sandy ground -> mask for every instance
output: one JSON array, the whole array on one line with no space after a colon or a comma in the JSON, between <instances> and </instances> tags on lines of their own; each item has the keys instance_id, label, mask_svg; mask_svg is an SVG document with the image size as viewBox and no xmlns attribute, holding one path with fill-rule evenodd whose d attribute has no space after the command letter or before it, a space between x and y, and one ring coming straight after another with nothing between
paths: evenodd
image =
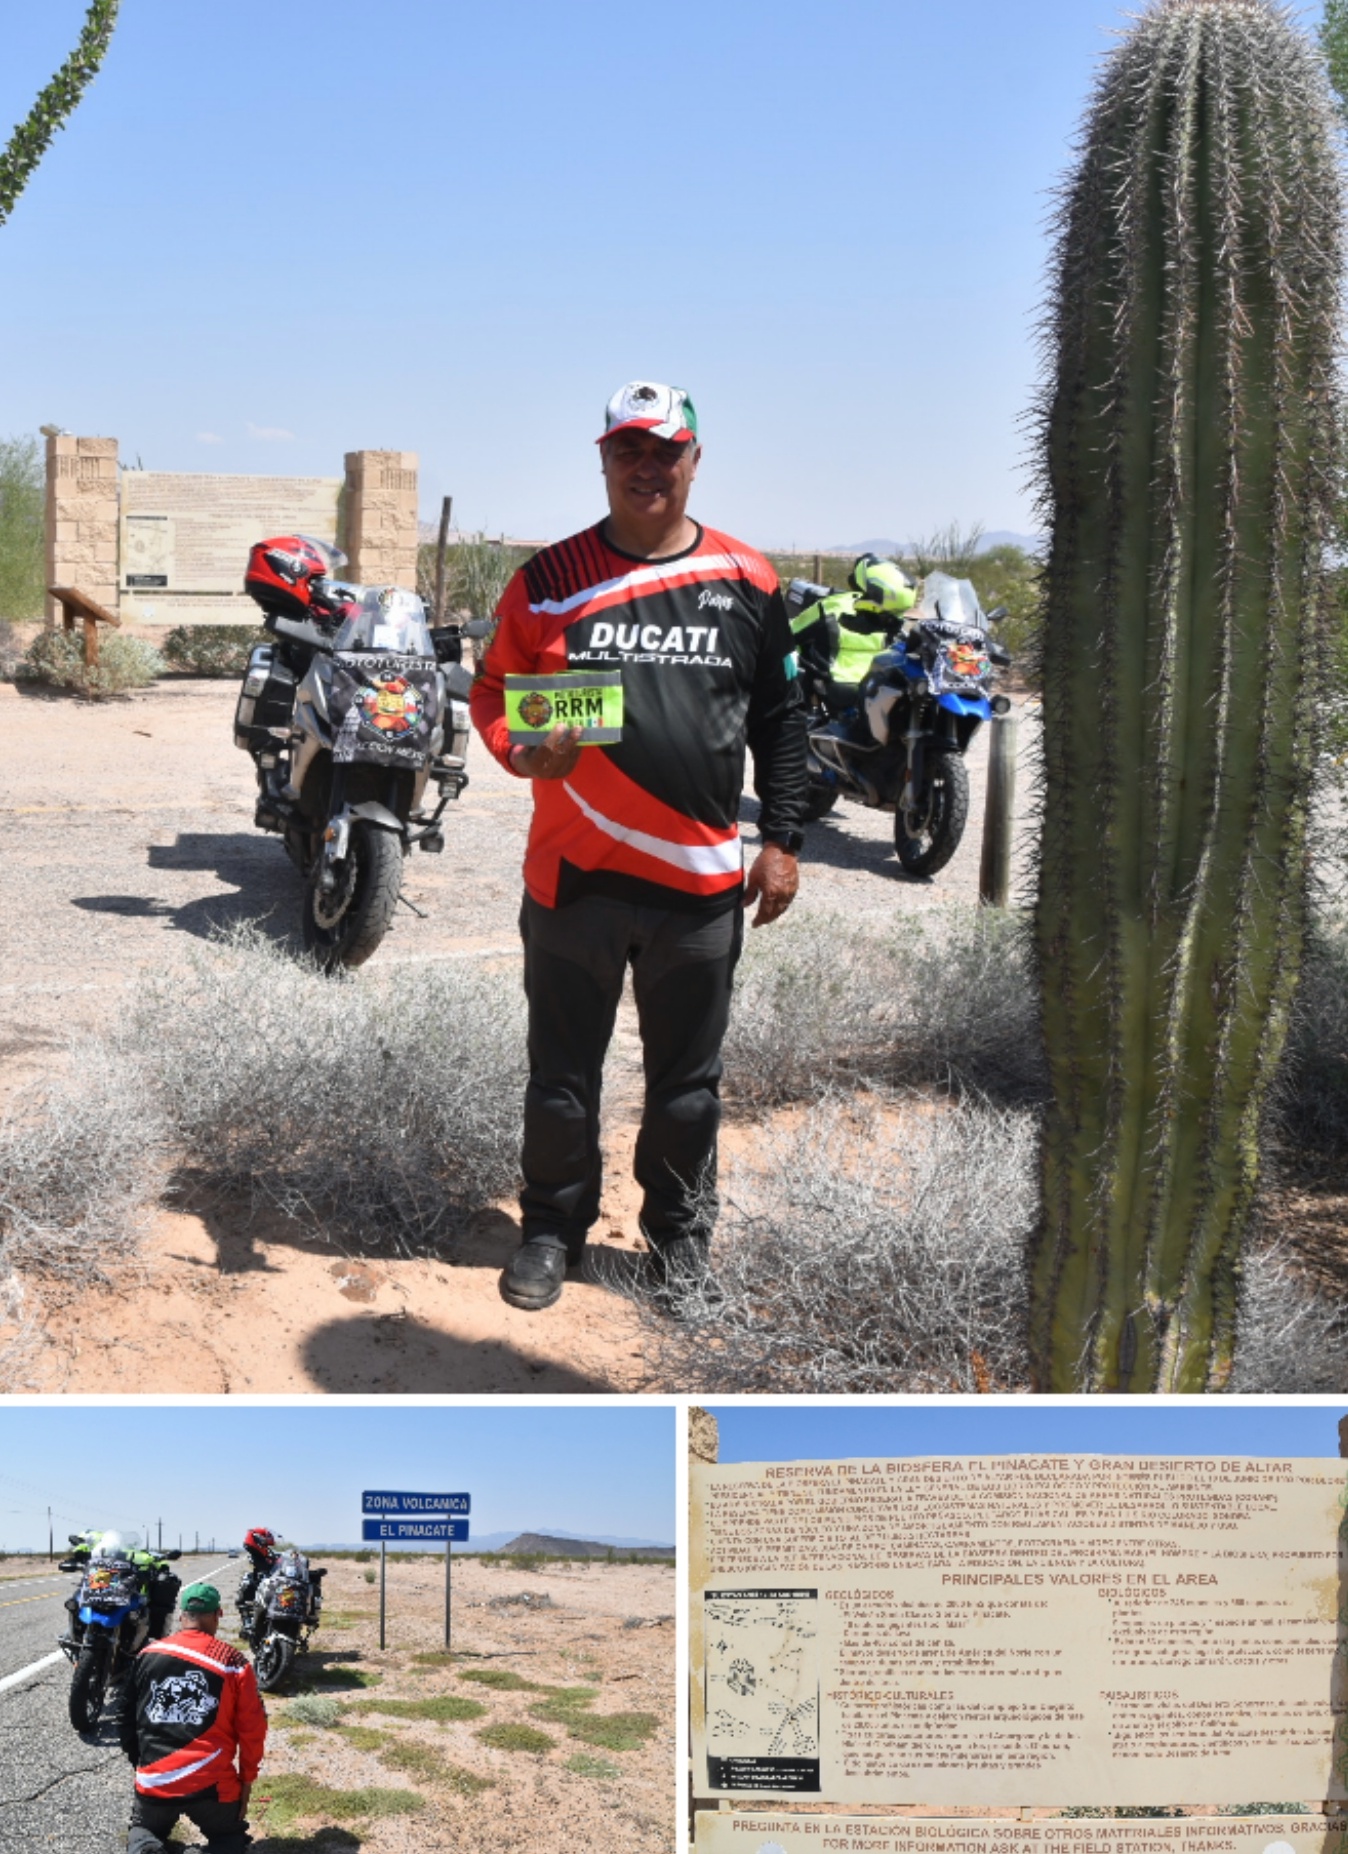
<instances>
[{"instance_id":1,"label":"sandy ground","mask_svg":"<svg viewBox=\"0 0 1348 1854\"><path fill-rule=\"evenodd\" d=\"M267 1702L273 1728L254 1811L254 1833L267 1834L269 1783L284 1775L306 1775L330 1789L411 1789L426 1801L420 1812L353 1822L363 1854L475 1854L479 1850L559 1854L581 1847L599 1854L660 1854L674 1845L674 1566L560 1565L529 1571L457 1559L453 1571L453 1659L448 1666L413 1658L443 1651L444 1575L441 1563L389 1559L386 1650L378 1649L377 1586L366 1581L366 1567L337 1560L326 1580L326 1619L293 1682ZM646 1713L655 1729L639 1748L618 1751L572 1738L563 1724L538 1719L529 1709L547 1697L529 1689L499 1690L462 1677L481 1670L502 1670L547 1687L597 1687L591 1714ZM475 1720L443 1722L378 1713L378 1700L422 1700L449 1694L478 1701L486 1710ZM423 1746L445 1764L491 1786L464 1796L453 1784L389 1763L409 1746ZM549 1748L525 1752L491 1748L476 1734L501 1722L542 1729L554 1741ZM294 1701L303 1693L332 1694L344 1707L337 1729L318 1729L293 1718ZM351 1725L386 1740L368 1749L344 1733ZM295 1824L315 1831L335 1818L318 1812ZM607 1765L608 1776L567 1768L572 1762ZM522 1596L550 1603L536 1608L508 1600Z\"/></svg>"},{"instance_id":2,"label":"sandy ground","mask_svg":"<svg viewBox=\"0 0 1348 1854\"><path fill-rule=\"evenodd\" d=\"M169 968L214 931L251 918L288 937L298 921L300 883L276 841L253 830L252 764L232 744L233 683L176 679L114 702L88 703L0 683L0 724L6 742L0 784L0 876L8 904L0 918L0 1100L20 1101L60 1068L69 1032L106 1022L142 970ZM519 1238L511 1204L483 1216L455 1263L390 1261L353 1267L331 1249L223 1202L162 1214L147 1234L139 1270L70 1304L36 1288L28 1297L46 1329L31 1388L181 1392L398 1391L634 1391L644 1380L637 1323L627 1302L595 1282L570 1282L557 1309L531 1316L505 1306L496 1290L499 1272ZM421 914L403 908L376 959L384 965L470 958L518 961L516 920L529 805L527 789L493 764L476 741L470 751L471 785L448 819L446 853L409 860L404 891ZM915 883L898 873L888 816L846 805L809 831L798 907L882 918L976 897L987 746L978 740L971 755L971 825L956 858L933 882ZM629 1167L641 1089L634 1019L625 1006L605 1077L607 1188L599 1240L620 1259L641 1247ZM753 799L743 809L752 852Z\"/></svg>"}]
</instances>

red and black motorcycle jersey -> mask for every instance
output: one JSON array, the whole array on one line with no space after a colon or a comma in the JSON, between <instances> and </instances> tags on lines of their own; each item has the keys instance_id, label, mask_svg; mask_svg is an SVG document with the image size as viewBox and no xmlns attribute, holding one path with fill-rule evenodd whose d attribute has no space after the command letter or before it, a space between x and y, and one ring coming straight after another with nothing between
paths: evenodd
<instances>
[{"instance_id":1,"label":"red and black motorcycle jersey","mask_svg":"<svg viewBox=\"0 0 1348 1854\"><path fill-rule=\"evenodd\" d=\"M237 1649L206 1632L189 1628L143 1647L133 1665L132 1689L123 1704L121 1744L136 1766L135 1790L143 1795L167 1798L187 1797L212 1788L222 1803L236 1799L242 1783L253 1783L260 1767L268 1723L251 1664Z\"/></svg>"},{"instance_id":2,"label":"red and black motorcycle jersey","mask_svg":"<svg viewBox=\"0 0 1348 1854\"><path fill-rule=\"evenodd\" d=\"M765 834L797 830L803 825L807 776L805 715L794 675L793 641L775 570L760 554L721 532L698 527L696 543L679 555L647 562L619 552L604 541L603 523L544 549L514 575L498 607L496 629L472 690L472 719L495 758L510 766L503 679L508 673L621 672L624 707L622 738L617 744L584 746L575 769L563 779L534 781L534 812L524 869L527 890L543 906L559 906L585 893L605 893L641 902L701 910L734 905L744 880L738 816L748 745Z\"/></svg>"}]
</instances>

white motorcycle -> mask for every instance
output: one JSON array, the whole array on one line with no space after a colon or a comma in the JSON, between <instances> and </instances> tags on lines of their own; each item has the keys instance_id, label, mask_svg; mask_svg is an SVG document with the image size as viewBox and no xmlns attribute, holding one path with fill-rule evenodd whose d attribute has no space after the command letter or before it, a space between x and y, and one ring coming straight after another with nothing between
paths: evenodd
<instances>
[{"instance_id":1,"label":"white motorcycle","mask_svg":"<svg viewBox=\"0 0 1348 1854\"><path fill-rule=\"evenodd\" d=\"M306 619L292 618L264 605L264 625L276 641L256 646L250 656L236 710L234 742L255 760L259 794L254 820L260 829L279 833L306 886L302 927L305 946L327 970L360 965L371 956L387 931L401 893L403 858L414 846L429 854L444 851L443 812L466 786L471 672L462 662L462 639L487 634L487 622L429 628L421 598L395 586L365 588L329 578L314 581ZM433 782L439 795L434 810L426 810L427 786ZM344 555L325 547L333 565L345 565Z\"/></svg>"}]
</instances>

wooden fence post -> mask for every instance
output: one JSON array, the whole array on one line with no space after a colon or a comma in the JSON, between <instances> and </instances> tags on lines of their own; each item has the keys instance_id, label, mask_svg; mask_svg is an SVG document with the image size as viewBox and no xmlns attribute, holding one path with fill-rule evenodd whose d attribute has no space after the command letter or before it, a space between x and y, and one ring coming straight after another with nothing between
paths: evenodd
<instances>
[{"instance_id":1,"label":"wooden fence post","mask_svg":"<svg viewBox=\"0 0 1348 1854\"><path fill-rule=\"evenodd\" d=\"M1009 902L1011 853L1016 775L1018 722L1012 715L993 720L990 729L990 744L980 872L980 902L1004 908Z\"/></svg>"},{"instance_id":2,"label":"wooden fence post","mask_svg":"<svg viewBox=\"0 0 1348 1854\"><path fill-rule=\"evenodd\" d=\"M442 507L437 547L435 589L435 606L434 623L441 626L445 620L445 584L448 538L452 507L452 496L445 496L442 501Z\"/></svg>"}]
</instances>

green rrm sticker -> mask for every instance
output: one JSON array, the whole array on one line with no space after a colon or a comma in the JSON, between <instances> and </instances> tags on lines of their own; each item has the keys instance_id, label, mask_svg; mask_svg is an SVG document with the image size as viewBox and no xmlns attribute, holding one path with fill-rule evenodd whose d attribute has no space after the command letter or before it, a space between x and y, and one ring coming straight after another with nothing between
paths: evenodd
<instances>
[{"instance_id":1,"label":"green rrm sticker","mask_svg":"<svg viewBox=\"0 0 1348 1854\"><path fill-rule=\"evenodd\" d=\"M623 695L621 672L586 673L577 671L534 676L507 673L505 680L505 704L510 744L534 745L558 726L581 728L580 745L617 743L622 737Z\"/></svg>"}]
</instances>

